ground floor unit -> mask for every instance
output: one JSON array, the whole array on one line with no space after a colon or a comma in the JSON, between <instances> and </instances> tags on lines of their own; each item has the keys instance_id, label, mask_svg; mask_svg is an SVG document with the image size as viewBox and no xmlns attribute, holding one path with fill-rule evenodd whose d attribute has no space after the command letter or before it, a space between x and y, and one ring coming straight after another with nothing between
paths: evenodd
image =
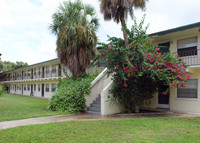
<instances>
[{"instance_id":1,"label":"ground floor unit","mask_svg":"<svg viewBox=\"0 0 200 143\"><path fill-rule=\"evenodd\" d=\"M58 81L56 80L50 80L46 81L40 81L24 82L10 83L6 83L5 85L7 89L8 93L15 94L30 96L39 97L47 98L51 98L56 89Z\"/></svg>"},{"instance_id":2,"label":"ground floor unit","mask_svg":"<svg viewBox=\"0 0 200 143\"><path fill-rule=\"evenodd\" d=\"M152 98L151 103L149 106L150 108L155 109L159 108L173 110L173 111L188 112L196 112L200 113L200 69L198 68L190 68L191 69L187 73L191 75L191 78L187 83L185 88L175 88L170 89L170 93L166 95L163 95L162 91L166 89L165 88L161 89L158 93L154 95L153 100Z\"/></svg>"}]
</instances>

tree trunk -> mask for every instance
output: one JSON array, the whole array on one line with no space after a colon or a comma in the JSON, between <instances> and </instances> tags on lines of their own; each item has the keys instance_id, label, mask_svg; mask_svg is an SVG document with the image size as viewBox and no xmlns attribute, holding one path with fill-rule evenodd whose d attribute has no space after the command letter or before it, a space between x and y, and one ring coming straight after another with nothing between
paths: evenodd
<instances>
[{"instance_id":1,"label":"tree trunk","mask_svg":"<svg viewBox=\"0 0 200 143\"><path fill-rule=\"evenodd\" d=\"M121 17L120 19L123 31L123 34L125 43L125 47L127 47L129 44L127 32L125 29L126 28L125 23L124 17Z\"/></svg>"}]
</instances>

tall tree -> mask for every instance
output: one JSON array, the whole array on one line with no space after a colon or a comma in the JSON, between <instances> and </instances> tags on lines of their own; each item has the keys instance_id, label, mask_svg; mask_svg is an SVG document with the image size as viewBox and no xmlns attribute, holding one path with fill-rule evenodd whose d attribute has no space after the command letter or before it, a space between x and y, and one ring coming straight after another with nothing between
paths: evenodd
<instances>
[{"instance_id":1,"label":"tall tree","mask_svg":"<svg viewBox=\"0 0 200 143\"><path fill-rule=\"evenodd\" d=\"M149 0L98 0L100 1L100 5L101 13L103 13L104 16L104 20L109 20L113 19L114 21L118 23L121 22L122 30L123 28L123 34L126 48L129 44L127 32L125 29L125 20L127 20L128 14L130 15L133 20L133 7L137 8L141 8L143 10L146 6L146 2Z\"/></svg>"},{"instance_id":2,"label":"tall tree","mask_svg":"<svg viewBox=\"0 0 200 143\"><path fill-rule=\"evenodd\" d=\"M2 70L5 71L11 70L23 67L27 66L29 65L25 62L20 61L16 61L16 62L17 63L8 61L4 61L2 62L3 66Z\"/></svg>"},{"instance_id":3,"label":"tall tree","mask_svg":"<svg viewBox=\"0 0 200 143\"><path fill-rule=\"evenodd\" d=\"M94 8L89 5L85 5L79 0L75 1L77 2L64 2L59 6L57 11L54 13L52 17L53 21L50 27L51 32L57 36L57 49L56 47L57 54L61 64L62 64L68 68L75 77L79 77L84 73L86 69L89 65L91 60L94 58L96 50L96 46L97 38L96 33L95 33L99 25L99 24Z\"/></svg>"}]
</instances>

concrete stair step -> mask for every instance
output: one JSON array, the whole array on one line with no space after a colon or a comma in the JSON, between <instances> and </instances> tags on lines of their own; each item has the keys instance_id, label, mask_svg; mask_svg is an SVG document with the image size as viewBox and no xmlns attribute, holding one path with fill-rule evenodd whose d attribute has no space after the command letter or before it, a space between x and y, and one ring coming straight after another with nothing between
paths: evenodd
<instances>
[{"instance_id":1,"label":"concrete stair step","mask_svg":"<svg viewBox=\"0 0 200 143\"><path fill-rule=\"evenodd\" d=\"M93 102L87 109L86 113L87 111L87 113L96 114L100 115L101 113L101 103L100 94L97 99L96 97L96 100L94 101Z\"/></svg>"},{"instance_id":2,"label":"concrete stair step","mask_svg":"<svg viewBox=\"0 0 200 143\"><path fill-rule=\"evenodd\" d=\"M100 112L100 108L96 107L89 107L88 110L91 111Z\"/></svg>"},{"instance_id":3,"label":"concrete stair step","mask_svg":"<svg viewBox=\"0 0 200 143\"><path fill-rule=\"evenodd\" d=\"M101 115L101 113L99 112L89 111L85 111L88 113L92 114Z\"/></svg>"}]
</instances>

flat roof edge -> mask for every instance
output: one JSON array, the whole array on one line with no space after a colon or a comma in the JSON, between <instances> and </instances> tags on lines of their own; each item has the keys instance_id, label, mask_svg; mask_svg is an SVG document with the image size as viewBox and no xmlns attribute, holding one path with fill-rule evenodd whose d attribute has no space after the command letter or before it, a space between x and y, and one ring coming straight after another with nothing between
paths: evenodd
<instances>
[{"instance_id":1,"label":"flat roof edge","mask_svg":"<svg viewBox=\"0 0 200 143\"><path fill-rule=\"evenodd\" d=\"M37 65L49 62L58 60L58 58L54 58L56 59L53 59L41 62L34 64L22 67L15 69L3 72L4 73L10 72L16 70L25 68Z\"/></svg>"},{"instance_id":2,"label":"flat roof edge","mask_svg":"<svg viewBox=\"0 0 200 143\"><path fill-rule=\"evenodd\" d=\"M182 26L175 28L170 29L158 32L150 34L149 35L149 36L153 36L158 35L159 36L167 34L176 32L181 31L188 29L195 28L196 27L200 27L200 22L196 22L198 23L195 23L187 25Z\"/></svg>"}]
</instances>

